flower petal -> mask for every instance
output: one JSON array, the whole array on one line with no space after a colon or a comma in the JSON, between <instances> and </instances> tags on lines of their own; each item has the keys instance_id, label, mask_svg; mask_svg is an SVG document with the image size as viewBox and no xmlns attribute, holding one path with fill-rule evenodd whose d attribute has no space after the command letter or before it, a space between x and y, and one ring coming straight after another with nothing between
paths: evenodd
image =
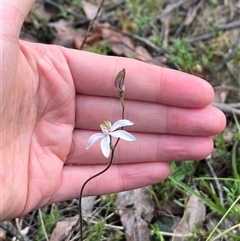
<instances>
[{"instance_id":1,"label":"flower petal","mask_svg":"<svg viewBox=\"0 0 240 241\"><path fill-rule=\"evenodd\" d=\"M112 125L111 130L114 131L119 128L125 126L130 126L134 124L134 123L130 121L125 119L122 119L117 121Z\"/></svg>"},{"instance_id":2,"label":"flower petal","mask_svg":"<svg viewBox=\"0 0 240 241\"><path fill-rule=\"evenodd\" d=\"M99 139L104 137L106 136L102 133L95 133L97 134L93 134L88 140L86 147L86 149L88 149Z\"/></svg>"},{"instance_id":3,"label":"flower petal","mask_svg":"<svg viewBox=\"0 0 240 241\"><path fill-rule=\"evenodd\" d=\"M110 135L116 138L120 138L127 141L135 141L136 139L133 135L128 132L124 130L117 130L117 131L110 133Z\"/></svg>"},{"instance_id":4,"label":"flower petal","mask_svg":"<svg viewBox=\"0 0 240 241\"><path fill-rule=\"evenodd\" d=\"M110 139L109 135L108 135L104 137L101 142L101 148L103 155L107 158L109 157L110 153Z\"/></svg>"}]
</instances>

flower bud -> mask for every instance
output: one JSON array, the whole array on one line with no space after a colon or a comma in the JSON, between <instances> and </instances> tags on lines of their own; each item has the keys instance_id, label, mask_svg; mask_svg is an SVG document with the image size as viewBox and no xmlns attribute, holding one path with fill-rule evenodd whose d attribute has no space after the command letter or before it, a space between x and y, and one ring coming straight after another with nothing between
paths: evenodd
<instances>
[{"instance_id":1,"label":"flower bud","mask_svg":"<svg viewBox=\"0 0 240 241\"><path fill-rule=\"evenodd\" d=\"M125 76L126 72L125 69L122 69L118 74L115 79L114 84L117 89L121 92L125 91L124 80L125 80Z\"/></svg>"}]
</instances>

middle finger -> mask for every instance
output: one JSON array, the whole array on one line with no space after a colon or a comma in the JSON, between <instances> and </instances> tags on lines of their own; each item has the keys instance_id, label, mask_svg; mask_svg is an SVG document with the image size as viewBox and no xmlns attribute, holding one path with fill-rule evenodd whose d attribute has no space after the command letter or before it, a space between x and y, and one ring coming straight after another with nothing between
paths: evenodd
<instances>
[{"instance_id":1,"label":"middle finger","mask_svg":"<svg viewBox=\"0 0 240 241\"><path fill-rule=\"evenodd\" d=\"M135 124L128 129L134 132L155 133L162 134L167 133L167 134L207 136L211 136L217 134L221 129L221 123L218 123L218 120L222 114L219 110L211 106L203 108L195 109L169 106L150 102L142 102L130 100L125 100L125 118L131 121ZM120 119L122 114L122 109L118 99L105 97L77 95L76 100L76 119L75 128L100 131L99 125L104 120L110 121L112 123Z\"/></svg>"}]
</instances>

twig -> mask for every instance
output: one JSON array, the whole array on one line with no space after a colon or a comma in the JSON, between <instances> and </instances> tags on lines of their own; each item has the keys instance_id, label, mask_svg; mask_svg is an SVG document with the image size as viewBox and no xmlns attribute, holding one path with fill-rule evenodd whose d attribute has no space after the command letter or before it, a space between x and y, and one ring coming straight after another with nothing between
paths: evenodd
<instances>
[{"instance_id":1,"label":"twig","mask_svg":"<svg viewBox=\"0 0 240 241\"><path fill-rule=\"evenodd\" d=\"M6 222L8 221L0 223L0 227L6 231L11 235L15 237L20 241L31 241L31 239L30 239L24 235L19 232L14 226L11 222Z\"/></svg>"},{"instance_id":2,"label":"twig","mask_svg":"<svg viewBox=\"0 0 240 241\"><path fill-rule=\"evenodd\" d=\"M240 21L235 21L230 23L224 24L220 24L214 26L219 30L228 30L238 28L240 28Z\"/></svg>"},{"instance_id":3,"label":"twig","mask_svg":"<svg viewBox=\"0 0 240 241\"><path fill-rule=\"evenodd\" d=\"M161 231L157 231L163 236L174 237L178 237L183 239L181 240L185 240L182 238L195 238L193 237L197 238L195 234L191 233L186 234L176 233L177 234L173 233Z\"/></svg>"},{"instance_id":4,"label":"twig","mask_svg":"<svg viewBox=\"0 0 240 241\"><path fill-rule=\"evenodd\" d=\"M190 43L194 43L195 42L208 40L213 38L214 34L212 33L207 33L193 38L190 38L186 39L186 42Z\"/></svg>"},{"instance_id":5,"label":"twig","mask_svg":"<svg viewBox=\"0 0 240 241\"><path fill-rule=\"evenodd\" d=\"M240 28L240 21L236 21L231 23L218 25L213 26L218 30L222 31L226 31L231 29ZM212 33L207 33L193 38L189 38L185 40L189 43L193 43L199 41L208 40L214 37L215 35Z\"/></svg>"},{"instance_id":6,"label":"twig","mask_svg":"<svg viewBox=\"0 0 240 241\"><path fill-rule=\"evenodd\" d=\"M124 230L124 228L120 226L117 226L109 224L105 224L105 228L107 228L111 230L125 231ZM90 223L97 224L98 222L99 221L95 221L91 220Z\"/></svg>"},{"instance_id":7,"label":"twig","mask_svg":"<svg viewBox=\"0 0 240 241\"><path fill-rule=\"evenodd\" d=\"M128 37L132 38L142 43L146 46L150 48L156 52L156 53L160 55L168 53L165 50L159 47L152 42L147 39L142 37L138 35L125 32L122 31L110 26L111 27L104 27L103 25L103 28L106 28Z\"/></svg>"},{"instance_id":8,"label":"twig","mask_svg":"<svg viewBox=\"0 0 240 241\"><path fill-rule=\"evenodd\" d=\"M86 43L88 36L89 33L91 29L99 14L99 13L101 10L105 1L106 0L102 0L99 6L96 14L93 19L90 23L86 33L79 49L80 50L82 50L85 43Z\"/></svg>"},{"instance_id":9,"label":"twig","mask_svg":"<svg viewBox=\"0 0 240 241\"><path fill-rule=\"evenodd\" d=\"M238 49L240 44L240 36L239 36L231 51L229 53L222 61L216 69L215 72L219 71L225 64L231 60Z\"/></svg>"},{"instance_id":10,"label":"twig","mask_svg":"<svg viewBox=\"0 0 240 241\"><path fill-rule=\"evenodd\" d=\"M229 104L219 103L213 102L212 105L213 106L218 108L224 112L224 113L229 114L233 114L233 113L239 116L240 116L240 101L239 103Z\"/></svg>"}]
</instances>

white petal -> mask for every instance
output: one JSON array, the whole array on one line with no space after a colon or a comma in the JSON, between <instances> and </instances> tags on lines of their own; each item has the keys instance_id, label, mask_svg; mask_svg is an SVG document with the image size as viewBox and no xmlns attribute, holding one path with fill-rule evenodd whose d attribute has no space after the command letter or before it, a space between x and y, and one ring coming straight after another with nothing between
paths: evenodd
<instances>
[{"instance_id":1,"label":"white petal","mask_svg":"<svg viewBox=\"0 0 240 241\"><path fill-rule=\"evenodd\" d=\"M106 136L102 133L95 133L97 134L93 134L88 140L86 147L86 149L88 149L99 139L104 137Z\"/></svg>"},{"instance_id":2,"label":"white petal","mask_svg":"<svg viewBox=\"0 0 240 241\"><path fill-rule=\"evenodd\" d=\"M110 139L109 135L108 135L104 137L101 142L101 148L103 155L107 158L109 157L111 149L110 151Z\"/></svg>"},{"instance_id":3,"label":"white petal","mask_svg":"<svg viewBox=\"0 0 240 241\"><path fill-rule=\"evenodd\" d=\"M112 126L111 130L114 131L119 128L125 126L130 126L134 124L134 123L130 121L125 119L121 119L121 120L116 121Z\"/></svg>"},{"instance_id":4,"label":"white petal","mask_svg":"<svg viewBox=\"0 0 240 241\"><path fill-rule=\"evenodd\" d=\"M120 130L110 133L110 135L116 138L120 138L127 141L135 141L136 139L133 135L128 132L124 130Z\"/></svg>"}]
</instances>

